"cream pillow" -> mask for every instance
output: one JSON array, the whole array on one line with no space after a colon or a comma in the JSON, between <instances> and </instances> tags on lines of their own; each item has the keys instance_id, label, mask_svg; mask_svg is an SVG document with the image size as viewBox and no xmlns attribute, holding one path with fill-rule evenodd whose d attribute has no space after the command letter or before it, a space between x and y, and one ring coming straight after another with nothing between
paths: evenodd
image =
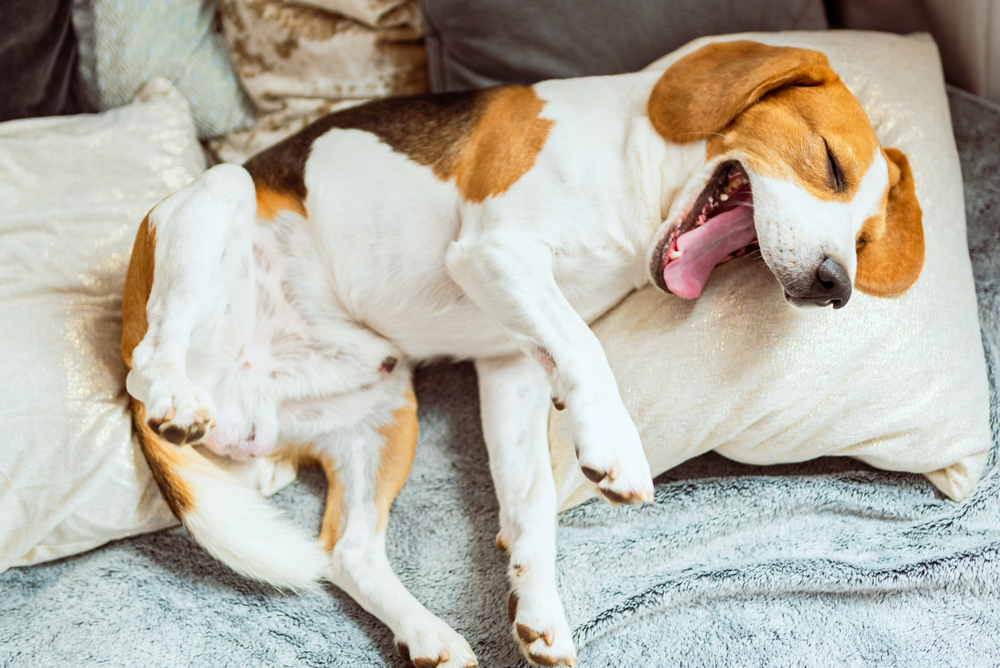
<instances>
[{"instance_id":1,"label":"cream pillow","mask_svg":"<svg viewBox=\"0 0 1000 668\"><path fill-rule=\"evenodd\" d=\"M193 179L206 168L187 102L162 78L147 85L133 103L101 114L24 120L0 124L0 326L0 398L4 421L0 436L0 572L13 565L26 565L82 552L111 540L177 524L154 484L139 448L133 445L120 342L121 295L129 254L138 224L154 203ZM267 464L241 468L237 473L266 492L291 479L295 472Z\"/></svg>"},{"instance_id":2,"label":"cream pillow","mask_svg":"<svg viewBox=\"0 0 1000 668\"><path fill-rule=\"evenodd\" d=\"M425 93L429 88L426 51L422 39L423 32L417 0L305 0L298 2L239 0L219 0L222 30L235 67L259 114L253 127L212 140L211 147L224 162L240 163L306 126L318 117L374 98Z\"/></svg>"},{"instance_id":3,"label":"cream pillow","mask_svg":"<svg viewBox=\"0 0 1000 668\"><path fill-rule=\"evenodd\" d=\"M962 181L937 49L930 37L830 30L826 32L751 33L698 39L646 68L664 70L676 60L712 41L743 39L820 50L866 110L883 146L899 148L909 157L922 210L927 253L921 276L907 292L895 298L872 297L857 290L844 310L794 310L785 303L778 282L758 257L741 258L716 268L699 300L687 301L650 287L634 293L592 326L608 357L625 404L639 429L654 476L710 449L745 464L792 463L826 455L852 456L882 469L922 473L949 498L962 499L981 477L990 445L988 386L966 235ZM597 495L597 488L579 472L567 415L552 411L550 439L561 510Z\"/></svg>"}]
</instances>

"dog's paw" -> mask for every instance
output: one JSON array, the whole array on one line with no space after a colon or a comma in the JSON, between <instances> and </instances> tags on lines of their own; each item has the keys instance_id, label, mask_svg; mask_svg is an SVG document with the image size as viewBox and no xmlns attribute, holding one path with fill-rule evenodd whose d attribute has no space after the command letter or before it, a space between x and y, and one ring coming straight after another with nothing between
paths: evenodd
<instances>
[{"instance_id":1,"label":"dog's paw","mask_svg":"<svg viewBox=\"0 0 1000 668\"><path fill-rule=\"evenodd\" d=\"M407 665L417 668L470 668L479 664L469 644L456 632L443 622L434 618L432 622L398 635L394 640L396 648Z\"/></svg>"},{"instance_id":2,"label":"dog's paw","mask_svg":"<svg viewBox=\"0 0 1000 668\"><path fill-rule=\"evenodd\" d=\"M616 420L588 420L586 428L578 430L576 452L581 470L586 477L597 484L600 491L612 505L650 503L654 498L652 475L635 426L622 407L620 412L625 416Z\"/></svg>"},{"instance_id":3,"label":"dog's paw","mask_svg":"<svg viewBox=\"0 0 1000 668\"><path fill-rule=\"evenodd\" d=\"M151 384L146 405L147 426L166 440L177 445L195 444L203 440L214 426L216 409L211 396L204 390L184 377L156 380Z\"/></svg>"},{"instance_id":4,"label":"dog's paw","mask_svg":"<svg viewBox=\"0 0 1000 668\"><path fill-rule=\"evenodd\" d=\"M225 402L220 409L216 426L205 442L206 447L216 454L227 456L236 461L246 461L267 455L273 450L277 442L279 427L276 411L267 409L263 406L257 406L253 416L245 415L249 412L236 409L236 402Z\"/></svg>"},{"instance_id":5,"label":"dog's paw","mask_svg":"<svg viewBox=\"0 0 1000 668\"><path fill-rule=\"evenodd\" d=\"M576 657L572 637L558 594L551 593L546 601L544 596L536 600L519 598L516 592L511 592L508 601L508 617L511 624L514 636L523 654L533 666L576 666Z\"/></svg>"}]
</instances>

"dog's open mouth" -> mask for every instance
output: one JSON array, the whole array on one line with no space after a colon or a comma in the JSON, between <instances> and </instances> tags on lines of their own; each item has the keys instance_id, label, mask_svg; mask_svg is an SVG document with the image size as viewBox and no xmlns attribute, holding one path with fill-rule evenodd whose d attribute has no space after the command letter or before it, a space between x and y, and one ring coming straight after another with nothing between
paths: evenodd
<instances>
[{"instance_id":1,"label":"dog's open mouth","mask_svg":"<svg viewBox=\"0 0 1000 668\"><path fill-rule=\"evenodd\" d=\"M752 194L749 179L738 162L732 161L721 165L681 222L671 230L659 245L654 261L658 263L654 276L660 287L683 298L692 299L700 295L711 272L718 265L759 249L754 223Z\"/></svg>"}]
</instances>

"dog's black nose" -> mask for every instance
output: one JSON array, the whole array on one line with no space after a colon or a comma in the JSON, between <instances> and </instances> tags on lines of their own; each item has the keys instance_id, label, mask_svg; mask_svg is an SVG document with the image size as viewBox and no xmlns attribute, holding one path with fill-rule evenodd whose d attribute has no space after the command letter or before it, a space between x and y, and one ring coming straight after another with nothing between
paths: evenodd
<instances>
[{"instance_id":1,"label":"dog's black nose","mask_svg":"<svg viewBox=\"0 0 1000 668\"><path fill-rule=\"evenodd\" d=\"M846 268L837 260L828 257L818 266L808 293L804 296L804 300L811 302L818 306L832 305L834 309L838 309L847 304L852 292L852 285Z\"/></svg>"}]
</instances>

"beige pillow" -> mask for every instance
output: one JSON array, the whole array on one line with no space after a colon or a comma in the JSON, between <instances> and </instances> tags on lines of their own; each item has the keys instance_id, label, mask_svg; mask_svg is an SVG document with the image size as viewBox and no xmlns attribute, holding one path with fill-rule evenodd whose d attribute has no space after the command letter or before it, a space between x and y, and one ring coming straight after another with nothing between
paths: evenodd
<instances>
[{"instance_id":1,"label":"beige pillow","mask_svg":"<svg viewBox=\"0 0 1000 668\"><path fill-rule=\"evenodd\" d=\"M120 343L121 295L129 253L139 223L155 202L191 181L206 168L187 102L161 78L148 84L131 104L101 114L21 120L0 124L0 317L0 403L3 407L3 428L0 432L0 572L13 565L28 565L85 551L108 541L177 524L155 486L139 448L133 444ZM295 471L270 464L239 468L237 474L266 492L288 482Z\"/></svg>"},{"instance_id":2,"label":"beige pillow","mask_svg":"<svg viewBox=\"0 0 1000 668\"><path fill-rule=\"evenodd\" d=\"M820 50L863 105L884 147L896 147L909 156L921 205L927 252L922 275L909 291L895 298L877 298L856 291L845 309L795 310L786 304L777 280L757 257L741 258L716 268L699 300L687 301L650 287L634 293L593 325L615 373L623 399L640 432L654 475L709 450L748 464L792 463L826 455L852 456L879 468L925 474L947 497L960 500L972 489L984 469L990 444L988 389L966 234L961 174L937 50L930 37L844 31L753 33L699 39L647 67L660 70L711 41L741 39ZM550 438L561 509L597 495L596 486L579 473L566 414L552 411Z\"/></svg>"},{"instance_id":3,"label":"beige pillow","mask_svg":"<svg viewBox=\"0 0 1000 668\"><path fill-rule=\"evenodd\" d=\"M213 140L210 145L223 161L240 163L325 114L372 98L423 93L429 90L426 52L422 39L423 30L417 0L304 0L292 3L281 0L219 0L224 35L239 77L260 113L253 127Z\"/></svg>"}]
</instances>

